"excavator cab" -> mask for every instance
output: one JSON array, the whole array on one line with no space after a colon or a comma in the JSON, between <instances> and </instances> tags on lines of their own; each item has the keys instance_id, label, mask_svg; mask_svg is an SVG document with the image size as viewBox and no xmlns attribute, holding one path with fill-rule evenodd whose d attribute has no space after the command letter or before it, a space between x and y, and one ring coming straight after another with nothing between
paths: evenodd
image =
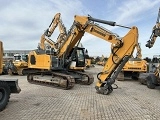
<instances>
[{"instance_id":1,"label":"excavator cab","mask_svg":"<svg viewBox=\"0 0 160 120\"><path fill-rule=\"evenodd\" d=\"M70 53L73 53L68 56L72 59L71 60L70 69L73 70L78 70L83 71L85 66L85 62L84 49L86 48L76 47L75 48L74 47Z\"/></svg>"}]
</instances>

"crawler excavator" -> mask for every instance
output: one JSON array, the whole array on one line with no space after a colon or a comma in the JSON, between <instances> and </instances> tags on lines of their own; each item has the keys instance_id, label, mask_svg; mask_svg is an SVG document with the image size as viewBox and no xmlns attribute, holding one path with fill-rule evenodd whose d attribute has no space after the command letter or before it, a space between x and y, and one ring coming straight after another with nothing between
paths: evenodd
<instances>
[{"instance_id":1,"label":"crawler excavator","mask_svg":"<svg viewBox=\"0 0 160 120\"><path fill-rule=\"evenodd\" d=\"M19 86L18 85L18 79L12 79L0 78L0 111L4 110L9 101L10 95L12 93L19 93L21 90ZM2 63L3 59L3 44L0 40L0 74L2 74L3 67Z\"/></svg>"},{"instance_id":2,"label":"crawler excavator","mask_svg":"<svg viewBox=\"0 0 160 120\"><path fill-rule=\"evenodd\" d=\"M43 82L51 84L58 85L66 89L69 89L73 87L75 82L78 83L86 84L88 85L93 83L94 79L92 75L88 73L83 72L85 68L84 48L80 47L78 47L79 43L76 44L76 46L71 46L72 48L67 54L63 53L64 54L59 57L57 57L59 53L58 53L61 48L62 47L67 45L69 43L64 43L64 40L67 39L67 33L65 27L60 18L60 13L57 13L51 23L49 27L44 33L41 37L40 43L38 49L34 50L29 53L28 60L28 68L24 70L25 73L29 73L27 77L28 81L29 82L33 83L39 82ZM52 34L57 26L59 26L60 33L58 37L56 42L52 41L50 38ZM44 46L46 41L49 45L48 47ZM48 79L48 80L43 81L43 79L49 77ZM73 59L70 61L66 61L70 59ZM42 75L38 74L43 74L43 77ZM51 77L53 77L50 79L49 78ZM66 63L70 62L69 63L69 64ZM34 77L31 76L35 75L34 76Z\"/></svg>"},{"instance_id":3,"label":"crawler excavator","mask_svg":"<svg viewBox=\"0 0 160 120\"><path fill-rule=\"evenodd\" d=\"M84 36L85 32L87 32L104 40L111 43L111 54L103 68L102 72L98 73L97 76L98 80L96 84L95 88L98 93L104 94L108 94L112 92L113 90L112 84L114 84L115 80L125 64L129 59L132 55L135 48L138 42L138 28L134 26L133 27L129 27L116 24L116 22L109 21L97 19L90 16L81 16L75 15L73 24L67 34L67 36L62 45L55 51L56 50L51 50L46 55L46 51L36 50L32 51L29 56L29 67L37 70L36 72L34 71L29 73L27 77L28 81L31 82L48 82L49 84L54 83L65 88L65 89L69 89L73 87L75 83L75 81L79 81L86 84L90 84L93 83L93 76L88 75L86 72L81 72L70 69L70 66L74 65L75 66L81 66L83 63L85 66L85 61L83 52L76 47L75 49L76 44L80 42L81 38ZM100 23L109 25L114 26L118 26L130 29L128 33L123 37L120 37L116 34L112 32L97 24L98 23Z\"/></svg>"},{"instance_id":4,"label":"crawler excavator","mask_svg":"<svg viewBox=\"0 0 160 120\"><path fill-rule=\"evenodd\" d=\"M153 73L149 73L143 74L143 77L141 77L140 81L142 84L146 84L148 88L153 89L157 86L155 85L160 85L160 66L159 64L156 68L155 72ZM146 47L151 48L152 48L158 36L159 38L160 36L160 21L159 23L160 17L160 7L159 10L158 15L156 23L153 28L152 31L152 33L149 40L147 42Z\"/></svg>"},{"instance_id":5,"label":"crawler excavator","mask_svg":"<svg viewBox=\"0 0 160 120\"><path fill-rule=\"evenodd\" d=\"M128 79L126 80L131 79L138 80L140 74L142 73L146 73L147 71L147 61L142 59L142 56L140 44L139 42L136 46L136 48L137 52L136 57L133 57L129 59L129 60L125 65L120 73L117 78L117 80L122 81Z\"/></svg>"}]
</instances>

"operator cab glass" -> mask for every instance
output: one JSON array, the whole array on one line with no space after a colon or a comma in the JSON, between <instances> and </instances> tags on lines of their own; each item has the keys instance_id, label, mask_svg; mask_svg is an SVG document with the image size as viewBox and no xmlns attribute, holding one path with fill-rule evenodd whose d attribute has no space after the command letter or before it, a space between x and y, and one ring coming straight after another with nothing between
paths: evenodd
<instances>
[{"instance_id":1,"label":"operator cab glass","mask_svg":"<svg viewBox=\"0 0 160 120\"><path fill-rule=\"evenodd\" d=\"M85 65L85 61L84 52L84 48L78 48L76 54L77 59L76 64L77 67L84 67Z\"/></svg>"},{"instance_id":2,"label":"operator cab glass","mask_svg":"<svg viewBox=\"0 0 160 120\"><path fill-rule=\"evenodd\" d=\"M15 56L14 54L14 60L16 61L20 61L21 60L21 56L16 54Z\"/></svg>"},{"instance_id":3,"label":"operator cab glass","mask_svg":"<svg viewBox=\"0 0 160 120\"><path fill-rule=\"evenodd\" d=\"M85 61L84 48L80 47L76 47L72 49L68 56L68 60L70 58L73 60L71 61L77 63L73 66L78 67L85 67Z\"/></svg>"},{"instance_id":4,"label":"operator cab glass","mask_svg":"<svg viewBox=\"0 0 160 120\"><path fill-rule=\"evenodd\" d=\"M26 61L27 63L28 59L28 55L22 55L22 60Z\"/></svg>"},{"instance_id":5,"label":"operator cab glass","mask_svg":"<svg viewBox=\"0 0 160 120\"><path fill-rule=\"evenodd\" d=\"M28 56L26 55L20 55L16 54L15 56L14 54L14 60L17 61L22 61L20 60L27 61L28 60Z\"/></svg>"}]
</instances>

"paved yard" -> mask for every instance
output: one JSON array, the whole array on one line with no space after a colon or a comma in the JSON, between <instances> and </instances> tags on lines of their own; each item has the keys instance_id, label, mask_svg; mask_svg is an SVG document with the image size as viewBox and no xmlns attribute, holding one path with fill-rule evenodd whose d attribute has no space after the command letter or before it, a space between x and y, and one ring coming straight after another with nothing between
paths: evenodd
<instances>
[{"instance_id":1,"label":"paved yard","mask_svg":"<svg viewBox=\"0 0 160 120\"><path fill-rule=\"evenodd\" d=\"M73 89L69 90L64 90L52 87L36 85L28 83L25 76L0 76L0 78L19 78L19 85L22 90L20 94L12 94L8 105L4 111L0 112L0 120L160 120L160 88L158 87L153 90L147 88L146 86L142 85L137 81L130 81L132 80L124 81L116 81L116 83L119 87L113 91L110 95L105 95L97 94L95 89L96 77L96 73L100 72L102 68L101 66L95 66L95 68L90 68L88 71L94 74L95 80L94 84L88 86L76 84Z\"/></svg>"}]
</instances>

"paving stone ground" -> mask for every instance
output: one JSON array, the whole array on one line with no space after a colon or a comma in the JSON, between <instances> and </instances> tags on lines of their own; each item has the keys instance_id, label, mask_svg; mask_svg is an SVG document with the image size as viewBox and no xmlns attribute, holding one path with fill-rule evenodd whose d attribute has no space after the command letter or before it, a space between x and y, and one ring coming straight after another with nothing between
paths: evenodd
<instances>
[{"instance_id":1,"label":"paving stone ground","mask_svg":"<svg viewBox=\"0 0 160 120\"><path fill-rule=\"evenodd\" d=\"M0 113L0 120L160 120L160 86L155 89L148 89L145 85L141 85L138 81L131 80L123 81L116 81L117 86L118 84L118 89L116 89L109 95L105 95L97 94L95 88L94 88L97 80L95 75L102 70L102 66L95 66L86 71L93 73L95 78L95 82L91 85L87 86L88 85L82 85L76 84L73 89L69 90L65 90L53 87L37 85L32 84L28 83L25 76L10 76L6 75L0 76L0 78L15 78L19 79L19 85L22 90L20 94L12 94L10 100L5 110Z\"/></svg>"}]
</instances>

